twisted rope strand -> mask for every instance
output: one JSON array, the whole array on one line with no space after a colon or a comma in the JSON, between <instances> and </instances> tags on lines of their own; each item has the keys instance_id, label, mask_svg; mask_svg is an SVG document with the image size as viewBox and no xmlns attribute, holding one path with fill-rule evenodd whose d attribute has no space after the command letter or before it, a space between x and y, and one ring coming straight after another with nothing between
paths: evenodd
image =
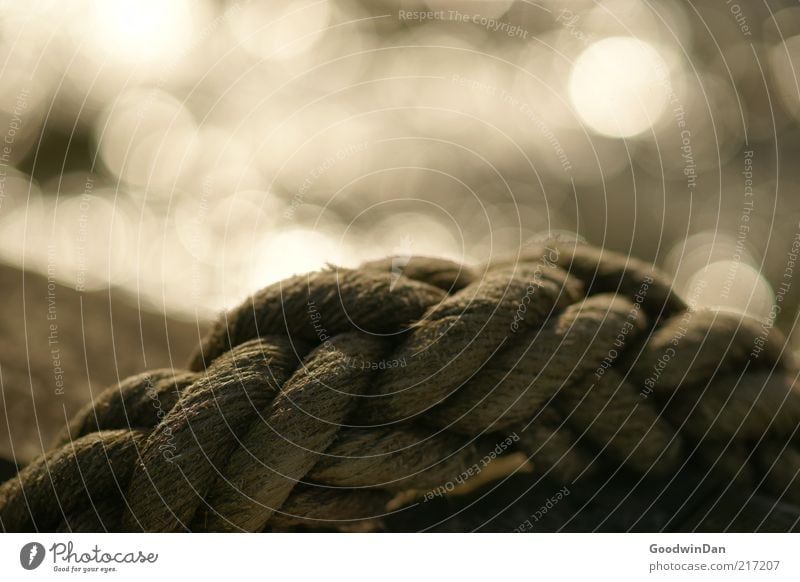
<instances>
[{"instance_id":1,"label":"twisted rope strand","mask_svg":"<svg viewBox=\"0 0 800 582\"><path fill-rule=\"evenodd\" d=\"M0 486L0 523L5 531L250 531L324 526L359 530L385 514L392 500L439 489L449 492L499 458L520 453L542 472L551 471L565 481L622 466L643 475L675 472L695 450L716 471L800 504L798 427L800 423L800 402L795 363L778 331L739 315L711 310L690 310L673 292L668 280L651 265L600 249L554 241L478 269L439 259L405 258L400 274L391 258L367 263L358 269L330 269L271 285L222 317L204 339L186 371L158 370L130 378L107 390L72 420L55 448Z\"/></svg>"}]
</instances>

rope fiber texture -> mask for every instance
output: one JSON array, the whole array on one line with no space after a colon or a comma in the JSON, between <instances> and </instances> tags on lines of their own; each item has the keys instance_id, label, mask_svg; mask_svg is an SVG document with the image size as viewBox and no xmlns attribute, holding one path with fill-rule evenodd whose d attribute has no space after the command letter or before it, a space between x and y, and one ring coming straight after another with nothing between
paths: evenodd
<instances>
[{"instance_id":1,"label":"rope fiber texture","mask_svg":"<svg viewBox=\"0 0 800 582\"><path fill-rule=\"evenodd\" d=\"M499 459L515 454L537 471L566 483L622 470L668 478L691 458L721 478L800 505L800 392L796 386L797 368L779 331L736 313L688 308L653 265L586 245L549 240L510 258L472 269L446 260L417 257L374 261L355 269L335 268L292 278L265 288L219 319L184 371L158 370L129 378L106 391L72 420L55 447L0 486L0 524L5 531L268 531L298 527L363 528L384 516L398 498L409 499L479 476Z\"/></svg>"}]
</instances>

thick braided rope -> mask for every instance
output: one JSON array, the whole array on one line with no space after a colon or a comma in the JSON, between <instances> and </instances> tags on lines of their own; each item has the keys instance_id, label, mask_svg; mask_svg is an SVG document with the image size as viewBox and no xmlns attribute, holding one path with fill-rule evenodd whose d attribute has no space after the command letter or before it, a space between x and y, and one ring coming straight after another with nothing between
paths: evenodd
<instances>
[{"instance_id":1,"label":"thick braided rope","mask_svg":"<svg viewBox=\"0 0 800 582\"><path fill-rule=\"evenodd\" d=\"M480 472L495 456L522 452L538 469L568 481L625 467L642 474L669 475L690 459L750 487L800 504L800 391L795 387L796 368L778 331L736 314L690 309L672 292L669 282L649 264L587 246L551 241L512 258L472 269L442 259L384 259L354 269L336 269L295 277L266 288L221 318L204 340L187 371L158 370L130 378L108 390L74 419L58 446L0 486L0 523L5 530L226 531L280 529L300 524L345 527L383 515L391 498L435 489Z\"/></svg>"}]
</instances>

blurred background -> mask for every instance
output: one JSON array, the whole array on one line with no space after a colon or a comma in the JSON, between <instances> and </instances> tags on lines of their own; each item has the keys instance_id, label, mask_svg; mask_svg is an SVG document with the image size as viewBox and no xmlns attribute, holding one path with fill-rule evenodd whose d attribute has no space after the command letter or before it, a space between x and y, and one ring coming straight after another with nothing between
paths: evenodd
<instances>
[{"instance_id":1,"label":"blurred background","mask_svg":"<svg viewBox=\"0 0 800 582\"><path fill-rule=\"evenodd\" d=\"M50 284L78 295L113 296L137 309L187 321L184 336L191 344L211 316L266 284L331 263L349 266L386 254L428 254L475 262L518 251L531 241L554 235L580 237L591 243L656 262L674 277L677 290L694 306L711 305L742 311L792 334L800 290L792 281L800 241L800 163L800 80L800 6L791 1L555 0L297 0L238 2L216 0L30 0L0 1L0 262L41 276L41 314ZM173 363L164 351L129 368ZM129 372L107 357L118 374Z\"/></svg>"},{"instance_id":2,"label":"blurred background","mask_svg":"<svg viewBox=\"0 0 800 582\"><path fill-rule=\"evenodd\" d=\"M216 2L209 0L60 1L2 2L0 40L0 133L4 134L0 251L5 262L46 273L79 290L121 286L156 308L191 316L216 312L266 283L331 262L350 265L383 254L434 253L472 262L511 252L543 233L574 232L594 243L656 261L675 274L683 291L702 275L727 288L700 293L699 301L728 299L729 305L767 317L800 219L800 200L795 194L800 96L794 63L800 51L800 9L794 2L552 1L493 0Z\"/></svg>"}]
</instances>

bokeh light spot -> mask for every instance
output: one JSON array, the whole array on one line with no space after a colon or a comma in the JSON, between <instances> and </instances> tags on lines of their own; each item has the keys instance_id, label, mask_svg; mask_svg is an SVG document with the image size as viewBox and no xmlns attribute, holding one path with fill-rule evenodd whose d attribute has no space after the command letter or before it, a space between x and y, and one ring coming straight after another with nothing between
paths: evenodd
<instances>
[{"instance_id":1,"label":"bokeh light spot","mask_svg":"<svg viewBox=\"0 0 800 582\"><path fill-rule=\"evenodd\" d=\"M612 37L595 42L581 53L574 64L569 81L569 97L578 115L595 133L615 137L630 137L645 131L656 123L666 108L669 100L670 91L668 66L656 49L649 43L630 37Z\"/></svg>"}]
</instances>

